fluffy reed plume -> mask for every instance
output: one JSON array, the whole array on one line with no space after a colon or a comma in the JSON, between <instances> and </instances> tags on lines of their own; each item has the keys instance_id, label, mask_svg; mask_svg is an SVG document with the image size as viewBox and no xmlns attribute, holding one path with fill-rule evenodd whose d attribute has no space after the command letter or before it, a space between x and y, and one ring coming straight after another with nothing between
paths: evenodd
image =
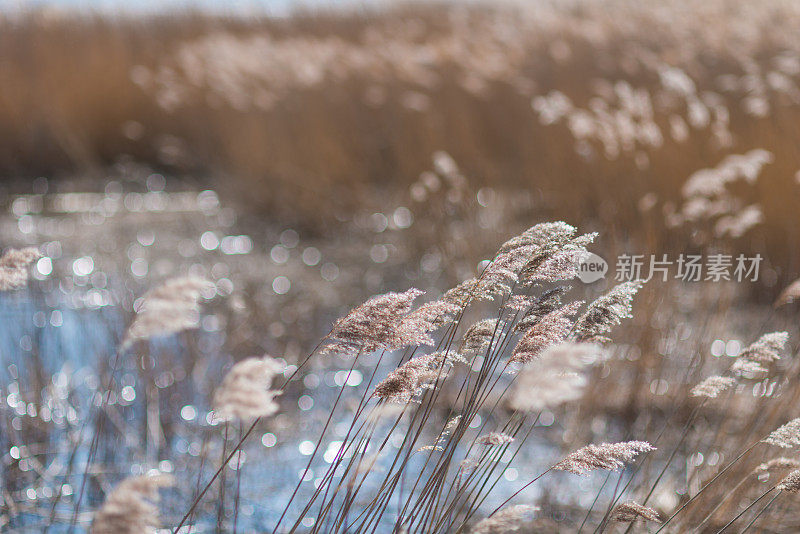
<instances>
[{"instance_id":1,"label":"fluffy reed plume","mask_svg":"<svg viewBox=\"0 0 800 534\"><path fill-rule=\"evenodd\" d=\"M533 515L539 508L529 505L513 505L505 508L482 520L476 524L472 531L473 534L501 534L520 530L524 525L526 521L530 521Z\"/></svg>"},{"instance_id":2,"label":"fluffy reed plume","mask_svg":"<svg viewBox=\"0 0 800 534\"><path fill-rule=\"evenodd\" d=\"M785 491L791 493L797 493L800 489L800 470L794 470L787 475L776 488L781 491Z\"/></svg>"},{"instance_id":3,"label":"fluffy reed plume","mask_svg":"<svg viewBox=\"0 0 800 534\"><path fill-rule=\"evenodd\" d=\"M796 418L783 425L771 433L768 437L763 440L766 443L778 446L784 448L791 448L800 445L800 418Z\"/></svg>"},{"instance_id":4,"label":"fluffy reed plume","mask_svg":"<svg viewBox=\"0 0 800 534\"><path fill-rule=\"evenodd\" d=\"M572 453L552 467L556 470L568 471L575 474L582 475L599 469L615 471L621 468L627 463L631 462L639 453L655 450L649 443L641 441L629 441L616 443L603 443L599 445L588 445Z\"/></svg>"},{"instance_id":5,"label":"fluffy reed plume","mask_svg":"<svg viewBox=\"0 0 800 534\"><path fill-rule=\"evenodd\" d=\"M491 446L503 445L514 441L513 437L503 433L499 432L494 432L478 437L476 441L479 444Z\"/></svg>"},{"instance_id":6,"label":"fluffy reed plume","mask_svg":"<svg viewBox=\"0 0 800 534\"><path fill-rule=\"evenodd\" d=\"M444 378L446 373L441 364L442 362L440 352L416 357L409 360L390 373L386 378L376 385L372 396L389 402L406 403L410 401L439 378Z\"/></svg>"},{"instance_id":7,"label":"fluffy reed plume","mask_svg":"<svg viewBox=\"0 0 800 534\"><path fill-rule=\"evenodd\" d=\"M444 300L464 307L472 300L490 300L499 295L505 295L511 292L512 287L521 281L524 285L539 281L554 281L574 278L577 273L577 263L586 252L585 247L595 239L596 234L587 234L573 238L576 231L574 227L562 222L539 224L514 237L502 245L494 259L486 268L479 278L466 281L445 293Z\"/></svg>"},{"instance_id":8,"label":"fluffy reed plume","mask_svg":"<svg viewBox=\"0 0 800 534\"><path fill-rule=\"evenodd\" d=\"M354 354L360 352L369 353L381 349L398 349L412 344L418 344L409 331L401 328L404 316L409 313L415 299L425 292L413 288L401 293L392 292L373 297L357 307L336 321L329 336L332 342L321 350L325 353Z\"/></svg>"},{"instance_id":9,"label":"fluffy reed plume","mask_svg":"<svg viewBox=\"0 0 800 534\"><path fill-rule=\"evenodd\" d=\"M576 301L546 315L528 329L519 341L512 353L510 361L514 363L528 363L538 356L546 348L564 341L572 326L572 322L569 317L575 315L583 303L582 301Z\"/></svg>"},{"instance_id":10,"label":"fluffy reed plume","mask_svg":"<svg viewBox=\"0 0 800 534\"><path fill-rule=\"evenodd\" d=\"M520 280L526 285L538 282L553 282L573 279L577 276L579 263L585 258L588 253L586 247L593 242L597 236L596 232L579 236L566 243L558 244L556 248L546 248L544 252L538 253L532 260L527 263L520 273Z\"/></svg>"},{"instance_id":11,"label":"fluffy reed plume","mask_svg":"<svg viewBox=\"0 0 800 534\"><path fill-rule=\"evenodd\" d=\"M503 310L507 310L517 312L528 309L535 304L535 300L528 296L524 295L512 295L508 300L503 306Z\"/></svg>"},{"instance_id":12,"label":"fluffy reed plume","mask_svg":"<svg viewBox=\"0 0 800 534\"><path fill-rule=\"evenodd\" d=\"M284 371L284 366L274 359L266 356L262 358L247 358L235 364L230 370L214 393L213 405L215 417L225 420L235 420L246 421L275 414L279 407L274 398L281 393L270 389L273 378Z\"/></svg>"},{"instance_id":13,"label":"fluffy reed plume","mask_svg":"<svg viewBox=\"0 0 800 534\"><path fill-rule=\"evenodd\" d=\"M478 322L469 327L464 335L459 352L478 352L483 351L488 346L496 332L499 328L497 319L486 319Z\"/></svg>"},{"instance_id":14,"label":"fluffy reed plume","mask_svg":"<svg viewBox=\"0 0 800 534\"><path fill-rule=\"evenodd\" d=\"M772 332L764 335L756 341L744 349L740 355L731 367L731 371L739 376L756 375L768 372L768 369L764 366L781 358L779 353L783 350L788 338L788 332Z\"/></svg>"},{"instance_id":15,"label":"fluffy reed plume","mask_svg":"<svg viewBox=\"0 0 800 534\"><path fill-rule=\"evenodd\" d=\"M760 363L770 363L780 359L780 352L784 349L789 336L788 332L774 332L763 335L756 341L744 349L738 358Z\"/></svg>"},{"instance_id":16,"label":"fluffy reed plume","mask_svg":"<svg viewBox=\"0 0 800 534\"><path fill-rule=\"evenodd\" d=\"M586 253L586 247L596 238L597 234L587 234L575 237L576 228L563 222L538 224L506 242L500 248L495 263L513 265L512 271L516 271L520 280L524 285L540 281L570 280L577 275L577 265Z\"/></svg>"},{"instance_id":17,"label":"fluffy reed plume","mask_svg":"<svg viewBox=\"0 0 800 534\"><path fill-rule=\"evenodd\" d=\"M548 407L554 407L564 403L581 398L586 381L583 372L586 366L601 358L601 350L597 345L577 343L564 343L546 349L541 355L538 361L528 364L520 371L510 395L510 403L513 409L525 411L538 411Z\"/></svg>"},{"instance_id":18,"label":"fluffy reed plume","mask_svg":"<svg viewBox=\"0 0 800 534\"><path fill-rule=\"evenodd\" d=\"M422 304L418 309L407 314L401 321L399 328L402 338L408 341L409 344L425 345L433 345L435 342L430 333L447 323L453 315L457 314L461 309L458 305L442 300Z\"/></svg>"},{"instance_id":19,"label":"fluffy reed plume","mask_svg":"<svg viewBox=\"0 0 800 534\"><path fill-rule=\"evenodd\" d=\"M735 378L718 376L712 376L707 378L702 382L695 386L691 391L691 396L696 397L716 398L719 394L733 386L736 382Z\"/></svg>"},{"instance_id":20,"label":"fluffy reed plume","mask_svg":"<svg viewBox=\"0 0 800 534\"><path fill-rule=\"evenodd\" d=\"M540 250L548 248L554 248L561 244L565 243L576 234L576 228L562 221L541 223L526 230L520 234L506 241L498 250L498 254L505 254L524 247L533 247Z\"/></svg>"},{"instance_id":21,"label":"fluffy reed plume","mask_svg":"<svg viewBox=\"0 0 800 534\"><path fill-rule=\"evenodd\" d=\"M32 247L20 249L9 249L0 258L0 291L20 289L27 285L28 277L28 265L42 257L37 249Z\"/></svg>"},{"instance_id":22,"label":"fluffy reed plume","mask_svg":"<svg viewBox=\"0 0 800 534\"><path fill-rule=\"evenodd\" d=\"M160 474L152 476L142 476L132 477L124 480L107 496L104 504L94 517L91 528L91 534L138 534L153 533L159 524L157 503L159 488L172 485L173 481L171 476Z\"/></svg>"},{"instance_id":23,"label":"fluffy reed plume","mask_svg":"<svg viewBox=\"0 0 800 534\"><path fill-rule=\"evenodd\" d=\"M735 361L731 368L731 372L739 376L750 377L768 372L768 369L764 367L761 363L741 358Z\"/></svg>"},{"instance_id":24,"label":"fluffy reed plume","mask_svg":"<svg viewBox=\"0 0 800 534\"><path fill-rule=\"evenodd\" d=\"M777 308L794 302L800 299L800 279L797 279L784 289L775 301L774 306Z\"/></svg>"},{"instance_id":25,"label":"fluffy reed plume","mask_svg":"<svg viewBox=\"0 0 800 534\"><path fill-rule=\"evenodd\" d=\"M574 335L577 340L593 340L608 332L623 319L632 317L631 312L633 298L642 286L642 282L636 281L628 281L618 285L589 305L586 312L575 322Z\"/></svg>"},{"instance_id":26,"label":"fluffy reed plume","mask_svg":"<svg viewBox=\"0 0 800 534\"><path fill-rule=\"evenodd\" d=\"M488 282L480 281L476 278L470 278L445 292L441 299L456 305L463 309L472 301L491 300L494 294L500 292L501 288L496 287L492 288Z\"/></svg>"},{"instance_id":27,"label":"fluffy reed plume","mask_svg":"<svg viewBox=\"0 0 800 534\"><path fill-rule=\"evenodd\" d=\"M755 468L753 472L756 474L769 472L775 470L796 469L800 468L800 462L792 458L778 457L761 464Z\"/></svg>"},{"instance_id":28,"label":"fluffy reed plume","mask_svg":"<svg viewBox=\"0 0 800 534\"><path fill-rule=\"evenodd\" d=\"M210 288L210 283L202 278L188 276L171 279L145 294L137 311L135 319L128 329L122 343L122 348L128 347L139 340L148 339L155 336L163 336L198 327L199 321L199 300L204 290Z\"/></svg>"},{"instance_id":29,"label":"fluffy reed plume","mask_svg":"<svg viewBox=\"0 0 800 534\"><path fill-rule=\"evenodd\" d=\"M544 292L534 301L530 307L517 322L514 327L514 333L526 330L541 320L541 318L561 307L562 303L562 297L572 288L569 286L560 286Z\"/></svg>"},{"instance_id":30,"label":"fluffy reed plume","mask_svg":"<svg viewBox=\"0 0 800 534\"><path fill-rule=\"evenodd\" d=\"M660 520L658 513L654 509L643 506L633 501L629 501L624 503L617 505L612 512L611 517L612 520L620 522L630 522L642 519L649 521L659 522Z\"/></svg>"}]
</instances>

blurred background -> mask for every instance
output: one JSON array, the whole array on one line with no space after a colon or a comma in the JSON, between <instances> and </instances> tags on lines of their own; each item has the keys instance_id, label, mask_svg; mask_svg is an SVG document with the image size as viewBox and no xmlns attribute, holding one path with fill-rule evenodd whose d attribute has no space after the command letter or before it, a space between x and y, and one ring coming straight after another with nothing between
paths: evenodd
<instances>
[{"instance_id":1,"label":"blurred background","mask_svg":"<svg viewBox=\"0 0 800 534\"><path fill-rule=\"evenodd\" d=\"M35 264L30 294L2 298L3 314L27 317L5 338L3 394L11 392L3 436L9 501L22 502L10 524L35 526L36 502L50 499L32 459L21 465L22 434L33 432L37 443L58 443L85 408L97 362L106 361L142 292L165 278L186 273L208 277L217 286L197 339L190 337L191 357L168 344L151 349L165 355L152 392L134 362L120 386L132 388L119 404L132 410L162 409L163 432L143 427L144 442L107 452L110 465L181 467L174 453L208 454L194 430L215 431L204 419L210 392L222 369L241 356L270 353L293 363L313 347L337 316L372 294L418 286L432 297L477 271L505 239L540 221L561 220L601 235L593 249L613 266L619 254L761 254L764 260L756 283L704 284L653 281L642 294L641 315L618 337L634 349L625 374L603 374L621 386L580 415L592 421L582 432L604 434L609 424L632 428L666 404L687 364L676 339L713 358L736 355L768 319L793 325L791 316L770 309L779 291L800 274L800 151L800 5L787 1L578 0L452 3L310 0L124 2L64 0L29 2L1 0L0 10L0 230L4 246L35 245L45 256ZM322 362L286 398L304 412L330 399L345 361ZM285 458L303 451L300 436L327 415L299 424L288 411L262 429L261 449L286 445ZM60 431L47 430L25 403L38 404L57 376L62 378ZM268 521L276 511L261 501L246 504L255 520ZM55 446L41 445L44 463L63 461ZM575 291L595 296L614 281L608 280ZM105 489L101 480L88 504L99 502Z\"/></svg>"}]
</instances>

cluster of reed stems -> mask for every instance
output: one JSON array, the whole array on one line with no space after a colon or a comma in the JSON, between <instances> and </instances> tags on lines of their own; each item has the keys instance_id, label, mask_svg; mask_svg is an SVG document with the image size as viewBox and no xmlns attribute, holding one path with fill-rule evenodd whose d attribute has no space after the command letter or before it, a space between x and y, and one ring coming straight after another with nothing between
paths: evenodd
<instances>
[{"instance_id":1,"label":"cluster of reed stems","mask_svg":"<svg viewBox=\"0 0 800 534\"><path fill-rule=\"evenodd\" d=\"M346 357L350 367L299 479L276 522L259 527L268 532L382 532L391 527L396 532L507 532L546 520L534 503L547 486L547 477L559 471L583 476L600 470L609 473L578 527L596 532L654 527L655 531L729 531L733 525L748 531L776 511L786 513L780 496L800 491L800 460L769 455L769 446L790 449L800 446L800 418L770 428L786 399L781 394L797 366L781 366L789 335L785 332L766 333L741 350L728 369L699 381L665 416L661 428L615 442L585 443L540 473L528 473L512 487L502 479L519 455L537 439L541 414L582 399L597 377L594 371L612 360L607 334L632 314L633 300L643 283L621 282L588 304L567 300L570 288L563 283L573 280L596 234L578 234L575 227L559 222L538 224L504 243L476 278L465 281L435 300L416 305L423 292L415 289L373 297L335 322L329 333L290 373L280 361L269 357L243 359L234 365L213 395L213 417L225 424L219 464L207 480L199 468L196 493L170 529L175 533L192 531L202 504L216 486L217 531L239 531L242 465L238 465L232 505L227 498L226 466L241 459L243 449L259 424L281 410L280 395L314 358ZM71 530L77 528L88 483L98 470L95 460L120 365L138 343L199 326L201 298L209 288L204 280L187 277L172 279L146 294L114 357L106 381L95 400L93 414L78 428L81 436L94 429L86 458L71 460L68 471L54 476L65 481L74 471L83 474L72 501ZM690 471L682 499L669 506L651 504L667 480L675 484L675 458L685 454L687 439L711 405L730 402L754 385L777 387L755 404L767 415L761 421L751 418L740 434L747 444L723 455L713 472ZM158 489L172 484L175 479L153 468L147 475L123 479L94 514L91 532L144 532L158 525ZM5 290L25 286L27 266L39 257L35 250L9 251L0 260ZM334 423L348 420L345 436L310 492L301 490L309 470L314 469ZM360 397L346 407L345 383L367 354L378 354ZM777 305L788 305L798 296L795 283L779 297ZM381 361L397 360L396 369L384 377L378 376ZM62 497L60 490L52 499L49 518L52 524ZM613 471L620 471L611 495L604 489ZM764 463L747 468L758 450ZM667 429L679 429L677 441L665 436ZM730 490L725 483L734 475L740 479ZM468 318L489 310L493 312L474 321Z\"/></svg>"}]
</instances>

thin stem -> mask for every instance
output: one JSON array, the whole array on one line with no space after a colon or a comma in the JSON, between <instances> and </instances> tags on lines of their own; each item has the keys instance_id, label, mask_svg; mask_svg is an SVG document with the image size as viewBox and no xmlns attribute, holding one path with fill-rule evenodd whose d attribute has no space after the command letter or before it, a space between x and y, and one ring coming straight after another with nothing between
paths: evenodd
<instances>
[{"instance_id":1,"label":"thin stem","mask_svg":"<svg viewBox=\"0 0 800 534\"><path fill-rule=\"evenodd\" d=\"M753 526L758 519L771 505L779 496L781 494L781 490L778 490L772 498L768 502L748 524L741 532L740 534L743 534Z\"/></svg>"},{"instance_id":2,"label":"thin stem","mask_svg":"<svg viewBox=\"0 0 800 534\"><path fill-rule=\"evenodd\" d=\"M754 501L732 519L716 533L721 534L724 530L730 526L737 520L741 517L749 510L765 497L771 492L776 489L777 486L773 486L761 495Z\"/></svg>"}]
</instances>

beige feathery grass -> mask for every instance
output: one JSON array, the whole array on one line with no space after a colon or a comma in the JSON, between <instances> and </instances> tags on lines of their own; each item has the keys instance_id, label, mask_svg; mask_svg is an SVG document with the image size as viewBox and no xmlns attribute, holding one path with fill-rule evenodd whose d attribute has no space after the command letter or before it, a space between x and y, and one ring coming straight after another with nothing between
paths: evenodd
<instances>
[{"instance_id":1,"label":"beige feathery grass","mask_svg":"<svg viewBox=\"0 0 800 534\"><path fill-rule=\"evenodd\" d=\"M145 294L136 312L136 316L126 332L121 347L126 348L140 340L148 339L152 337L173 334L184 330L198 328L200 315L200 308L199 301L204 292L213 286L206 280L196 277L188 276L171 279Z\"/></svg>"},{"instance_id":2,"label":"beige feathery grass","mask_svg":"<svg viewBox=\"0 0 800 534\"><path fill-rule=\"evenodd\" d=\"M791 448L800 446L800 418L796 418L778 428L768 435L763 441L766 443L783 448Z\"/></svg>"},{"instance_id":3,"label":"beige feathery grass","mask_svg":"<svg viewBox=\"0 0 800 534\"><path fill-rule=\"evenodd\" d=\"M32 263L41 258L41 253L34 247L19 249L10 249L4 252L0 259L0 291L5 291L19 289L25 287L28 281L28 268Z\"/></svg>"},{"instance_id":4,"label":"beige feathery grass","mask_svg":"<svg viewBox=\"0 0 800 534\"><path fill-rule=\"evenodd\" d=\"M690 392L691 396L698 397L717 398L719 394L731 388L736 382L735 378L719 376L711 376L694 387Z\"/></svg>"},{"instance_id":5,"label":"beige feathery grass","mask_svg":"<svg viewBox=\"0 0 800 534\"><path fill-rule=\"evenodd\" d=\"M538 511L538 507L527 505L514 505L503 509L484 519L477 523L472 530L472 534L501 534L509 532L519 532L525 525L525 523L530 521L534 513Z\"/></svg>"},{"instance_id":6,"label":"beige feathery grass","mask_svg":"<svg viewBox=\"0 0 800 534\"><path fill-rule=\"evenodd\" d=\"M596 470L605 470L616 471L632 461L638 454L655 450L653 446L643 441L629 441L616 443L603 443L599 445L588 445L572 453L553 466L553 469L565 471L580 475L584 475Z\"/></svg>"},{"instance_id":7,"label":"beige feathery grass","mask_svg":"<svg viewBox=\"0 0 800 534\"><path fill-rule=\"evenodd\" d=\"M174 484L173 476L159 474L157 475L132 477L124 480L107 496L103 505L95 515L90 530L92 534L143 534L154 533L159 525L158 508L156 504L158 500L158 489Z\"/></svg>"},{"instance_id":8,"label":"beige feathery grass","mask_svg":"<svg viewBox=\"0 0 800 534\"><path fill-rule=\"evenodd\" d=\"M233 419L246 422L254 419L268 416L278 412L279 406L274 400L281 392L270 389L273 378L283 373L285 366L273 358L266 356L261 358L248 358L236 363L230 370L214 393L213 404L215 417L225 420Z\"/></svg>"},{"instance_id":9,"label":"beige feathery grass","mask_svg":"<svg viewBox=\"0 0 800 534\"><path fill-rule=\"evenodd\" d=\"M626 502L616 506L611 513L611 519L620 522L632 522L641 519L648 521L658 522L660 519L658 514L654 509L643 506L633 501Z\"/></svg>"}]
</instances>

